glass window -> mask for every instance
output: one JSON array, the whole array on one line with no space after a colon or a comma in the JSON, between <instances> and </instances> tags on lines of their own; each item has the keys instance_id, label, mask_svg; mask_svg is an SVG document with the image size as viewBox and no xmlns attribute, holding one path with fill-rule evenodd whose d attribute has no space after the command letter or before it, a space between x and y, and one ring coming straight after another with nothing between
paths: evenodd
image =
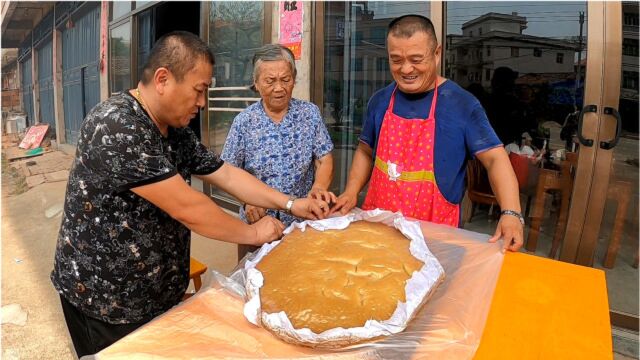
<instances>
[{"instance_id":1,"label":"glass window","mask_svg":"<svg viewBox=\"0 0 640 360\"><path fill-rule=\"evenodd\" d=\"M370 41L375 44L385 46L386 42L386 28L376 28L371 30L371 37Z\"/></svg>"},{"instance_id":2,"label":"glass window","mask_svg":"<svg viewBox=\"0 0 640 360\"><path fill-rule=\"evenodd\" d=\"M363 37L363 32L361 31L356 31L355 34L355 43L358 44L362 41Z\"/></svg>"},{"instance_id":3,"label":"glass window","mask_svg":"<svg viewBox=\"0 0 640 360\"><path fill-rule=\"evenodd\" d=\"M222 152L225 141L232 122L236 115L249 105L259 99L259 95L247 88L253 83L253 73L252 58L256 48L263 46L264 2L212 2L209 17L209 44L215 56L214 81L209 92L209 140L210 146L218 155ZM212 195L229 201L233 201L231 197L219 190L212 188ZM237 87L247 87L243 90L238 90Z\"/></svg>"},{"instance_id":4,"label":"glass window","mask_svg":"<svg viewBox=\"0 0 640 360\"><path fill-rule=\"evenodd\" d=\"M638 57L639 55L639 41L638 39L628 38L624 38L623 41L623 55L629 56L633 56Z\"/></svg>"},{"instance_id":5,"label":"glass window","mask_svg":"<svg viewBox=\"0 0 640 360\"><path fill-rule=\"evenodd\" d=\"M357 58L359 59L355 59L354 66L354 71L362 71L366 69L363 69L363 59L361 58Z\"/></svg>"},{"instance_id":6,"label":"glass window","mask_svg":"<svg viewBox=\"0 0 640 360\"><path fill-rule=\"evenodd\" d=\"M132 9L132 5L131 1L113 1L115 2L111 2L111 20L115 20L129 13Z\"/></svg>"},{"instance_id":7,"label":"glass window","mask_svg":"<svg viewBox=\"0 0 640 360\"><path fill-rule=\"evenodd\" d=\"M390 70L389 63L387 58L378 58L376 60L378 64L376 71L388 71Z\"/></svg>"},{"instance_id":8,"label":"glass window","mask_svg":"<svg viewBox=\"0 0 640 360\"><path fill-rule=\"evenodd\" d=\"M542 55L542 50L539 48L534 48L533 52L533 56L536 57L541 57Z\"/></svg>"},{"instance_id":9,"label":"glass window","mask_svg":"<svg viewBox=\"0 0 640 360\"><path fill-rule=\"evenodd\" d=\"M624 25L629 26L638 26L639 24L639 15L636 11L636 13L629 12L624 14Z\"/></svg>"},{"instance_id":10,"label":"glass window","mask_svg":"<svg viewBox=\"0 0 640 360\"><path fill-rule=\"evenodd\" d=\"M511 47L511 57L518 57L519 55L519 48L517 47Z\"/></svg>"},{"instance_id":11,"label":"glass window","mask_svg":"<svg viewBox=\"0 0 640 360\"><path fill-rule=\"evenodd\" d=\"M150 54L154 41L154 31L153 27L154 23L154 13L152 9L148 9L137 15L138 19L138 39L137 46L138 50L137 55L137 76L136 83L142 78L142 70Z\"/></svg>"},{"instance_id":12,"label":"glass window","mask_svg":"<svg viewBox=\"0 0 640 360\"><path fill-rule=\"evenodd\" d=\"M491 46L487 46L486 50L487 56L491 56Z\"/></svg>"},{"instance_id":13,"label":"glass window","mask_svg":"<svg viewBox=\"0 0 640 360\"><path fill-rule=\"evenodd\" d=\"M134 3L136 8L140 8L147 4L155 2L153 1L135 1Z\"/></svg>"},{"instance_id":14,"label":"glass window","mask_svg":"<svg viewBox=\"0 0 640 360\"><path fill-rule=\"evenodd\" d=\"M490 81L491 70L490 69L486 69L485 72L485 79L486 81Z\"/></svg>"},{"instance_id":15,"label":"glass window","mask_svg":"<svg viewBox=\"0 0 640 360\"><path fill-rule=\"evenodd\" d=\"M125 90L131 88L131 28L129 21L111 29L110 34L110 64L111 92L113 93Z\"/></svg>"},{"instance_id":16,"label":"glass window","mask_svg":"<svg viewBox=\"0 0 640 360\"><path fill-rule=\"evenodd\" d=\"M639 74L637 71L623 71L623 79L622 88L627 89L635 90L639 90L638 84Z\"/></svg>"},{"instance_id":17,"label":"glass window","mask_svg":"<svg viewBox=\"0 0 640 360\"><path fill-rule=\"evenodd\" d=\"M562 53L557 53L556 58L556 63L561 64L564 62L564 54Z\"/></svg>"},{"instance_id":18,"label":"glass window","mask_svg":"<svg viewBox=\"0 0 640 360\"><path fill-rule=\"evenodd\" d=\"M393 6L383 0L372 2L325 2L324 37L324 103L321 108L327 127L335 145L334 155L335 171L334 180L331 190L339 194L345 186L354 151L357 145L368 100L374 92L389 84L393 80L389 71L388 58L385 45L387 26L394 17L413 13L429 16L429 2L393 2Z\"/></svg>"}]
</instances>

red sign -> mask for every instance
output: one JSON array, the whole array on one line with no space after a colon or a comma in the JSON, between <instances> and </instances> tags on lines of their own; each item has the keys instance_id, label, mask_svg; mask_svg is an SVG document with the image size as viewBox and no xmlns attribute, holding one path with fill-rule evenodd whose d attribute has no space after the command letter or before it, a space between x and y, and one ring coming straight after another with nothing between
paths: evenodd
<instances>
[{"instance_id":1,"label":"red sign","mask_svg":"<svg viewBox=\"0 0 640 360\"><path fill-rule=\"evenodd\" d=\"M296 60L299 60L301 56L301 51L303 31L303 1L280 1L279 18L279 43L288 48L293 52Z\"/></svg>"},{"instance_id":2,"label":"red sign","mask_svg":"<svg viewBox=\"0 0 640 360\"><path fill-rule=\"evenodd\" d=\"M301 42L297 42L299 43L295 43L285 44L286 43L280 44L291 50L296 60L299 60L301 57Z\"/></svg>"},{"instance_id":3,"label":"red sign","mask_svg":"<svg viewBox=\"0 0 640 360\"><path fill-rule=\"evenodd\" d=\"M49 124L44 124L40 125L37 125L30 127L22 141L19 145L19 148L26 149L31 149L39 147L43 139L49 128Z\"/></svg>"}]
</instances>

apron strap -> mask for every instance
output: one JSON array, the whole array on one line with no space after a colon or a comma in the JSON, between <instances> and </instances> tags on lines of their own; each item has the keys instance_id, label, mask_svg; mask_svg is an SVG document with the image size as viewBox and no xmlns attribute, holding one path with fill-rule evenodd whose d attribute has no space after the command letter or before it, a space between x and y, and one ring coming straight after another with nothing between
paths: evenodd
<instances>
[{"instance_id":1,"label":"apron strap","mask_svg":"<svg viewBox=\"0 0 640 360\"><path fill-rule=\"evenodd\" d=\"M438 79L436 75L436 77L434 91L434 95L431 104L429 116L428 118L431 119L435 119L435 111L437 103L438 89Z\"/></svg>"},{"instance_id":2,"label":"apron strap","mask_svg":"<svg viewBox=\"0 0 640 360\"><path fill-rule=\"evenodd\" d=\"M393 113L393 111L395 100L395 94L398 87L396 83L396 85L393 91L392 90L391 98L389 102L389 105L387 109L388 112Z\"/></svg>"}]
</instances>

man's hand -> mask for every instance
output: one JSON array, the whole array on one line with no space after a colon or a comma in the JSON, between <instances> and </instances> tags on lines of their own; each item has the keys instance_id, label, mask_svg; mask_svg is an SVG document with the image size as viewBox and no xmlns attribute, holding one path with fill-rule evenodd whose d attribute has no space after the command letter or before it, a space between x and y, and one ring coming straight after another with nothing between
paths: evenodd
<instances>
[{"instance_id":1,"label":"man's hand","mask_svg":"<svg viewBox=\"0 0 640 360\"><path fill-rule=\"evenodd\" d=\"M298 217L314 220L322 219L326 218L329 214L330 207L326 201L308 197L306 198L299 198L294 200L293 205L291 210L292 214Z\"/></svg>"},{"instance_id":2,"label":"man's hand","mask_svg":"<svg viewBox=\"0 0 640 360\"><path fill-rule=\"evenodd\" d=\"M337 199L336 195L332 192L318 188L312 188L310 192L308 193L307 197L309 198L316 199L324 201L329 204L333 204L336 203Z\"/></svg>"},{"instance_id":3,"label":"man's hand","mask_svg":"<svg viewBox=\"0 0 640 360\"><path fill-rule=\"evenodd\" d=\"M258 221L266 215L266 209L259 207L247 204L246 204L244 208L246 217L250 225Z\"/></svg>"},{"instance_id":4,"label":"man's hand","mask_svg":"<svg viewBox=\"0 0 640 360\"><path fill-rule=\"evenodd\" d=\"M508 251L517 251L523 246L523 226L518 218L510 215L502 215L499 221L493 237L488 242L493 243L502 237L503 241L503 247L502 252Z\"/></svg>"},{"instance_id":5,"label":"man's hand","mask_svg":"<svg viewBox=\"0 0 640 360\"><path fill-rule=\"evenodd\" d=\"M357 194L353 194L348 192L345 192L338 197L334 205L331 210L331 214L338 212L342 215L346 215L350 210L356 206L357 202Z\"/></svg>"},{"instance_id":6,"label":"man's hand","mask_svg":"<svg viewBox=\"0 0 640 360\"><path fill-rule=\"evenodd\" d=\"M256 222L250 225L254 230L256 235L251 245L259 246L265 243L273 241L279 239L282 235L285 228L284 224L278 220L270 216L264 216Z\"/></svg>"}]
</instances>

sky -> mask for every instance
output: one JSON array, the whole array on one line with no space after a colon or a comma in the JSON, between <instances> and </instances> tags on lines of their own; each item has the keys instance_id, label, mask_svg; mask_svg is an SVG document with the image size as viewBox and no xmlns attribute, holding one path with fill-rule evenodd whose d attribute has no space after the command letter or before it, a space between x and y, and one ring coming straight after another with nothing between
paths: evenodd
<instances>
[{"instance_id":1,"label":"sky","mask_svg":"<svg viewBox=\"0 0 640 360\"><path fill-rule=\"evenodd\" d=\"M586 12L587 2L560 1L552 2L530 1L509 2L505 1L448 1L447 6L447 28L449 34L462 34L461 25L466 22L490 12L510 14L515 11L520 16L526 17L528 28L524 30L524 34L556 38L562 38L579 35L579 12L585 12L585 22L582 34L586 35L586 23L588 16ZM429 17L429 2L401 1L368 2L369 9L374 11L374 19L391 18L410 13L418 13Z\"/></svg>"},{"instance_id":2,"label":"sky","mask_svg":"<svg viewBox=\"0 0 640 360\"><path fill-rule=\"evenodd\" d=\"M508 2L504 1L492 2L482 2L478 1L470 2L447 2L447 27L449 33L462 34L461 25L466 22L489 12L495 12L509 14L516 11L519 16L527 17L527 29L524 30L524 34L546 37L559 38L579 35L579 12L585 12L585 22L583 26L583 35L586 35L588 15L586 11L587 7L586 2L543 2L539 1L519 2Z\"/></svg>"}]
</instances>

